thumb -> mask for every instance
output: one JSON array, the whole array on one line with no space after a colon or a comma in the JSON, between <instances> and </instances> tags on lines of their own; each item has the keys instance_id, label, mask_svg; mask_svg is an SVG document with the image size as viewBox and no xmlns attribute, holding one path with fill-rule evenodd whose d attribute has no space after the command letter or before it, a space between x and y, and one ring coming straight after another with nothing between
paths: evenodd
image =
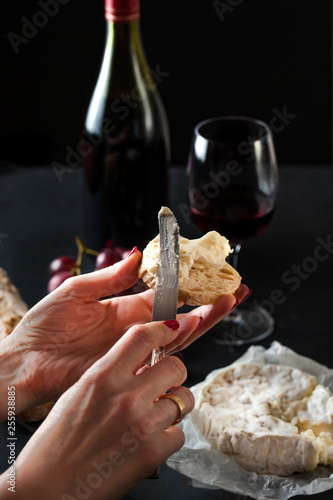
<instances>
[{"instance_id":1,"label":"thumb","mask_svg":"<svg viewBox=\"0 0 333 500\"><path fill-rule=\"evenodd\" d=\"M135 247L130 255L125 259L113 265L98 271L77 276L69 279L64 282L62 286L71 286L71 294L88 301L94 301L100 298L105 297L115 294L133 286L138 280L138 269L142 256L141 252Z\"/></svg>"}]
</instances>

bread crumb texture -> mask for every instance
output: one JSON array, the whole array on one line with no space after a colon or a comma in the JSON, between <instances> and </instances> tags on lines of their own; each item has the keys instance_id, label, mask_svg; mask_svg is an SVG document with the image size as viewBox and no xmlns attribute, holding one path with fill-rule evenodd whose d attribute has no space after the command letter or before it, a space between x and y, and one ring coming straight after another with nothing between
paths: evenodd
<instances>
[{"instance_id":1,"label":"bread crumb texture","mask_svg":"<svg viewBox=\"0 0 333 500\"><path fill-rule=\"evenodd\" d=\"M238 272L227 263L225 259L232 252L228 240L215 231L211 231L200 238L193 240L180 237L179 294L179 300L184 303L190 305L196 305L213 304L219 299L225 295L230 294L234 294L237 290L241 282L241 277ZM156 236L147 246L143 252L143 256L139 271L139 277L151 288L155 288L158 264L159 236Z\"/></svg>"}]
</instances>

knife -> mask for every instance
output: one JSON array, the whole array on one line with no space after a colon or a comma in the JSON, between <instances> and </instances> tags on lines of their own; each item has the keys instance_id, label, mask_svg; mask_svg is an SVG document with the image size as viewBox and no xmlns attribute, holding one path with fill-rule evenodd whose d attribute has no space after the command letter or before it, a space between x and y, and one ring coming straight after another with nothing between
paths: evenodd
<instances>
[{"instance_id":1,"label":"knife","mask_svg":"<svg viewBox=\"0 0 333 500\"><path fill-rule=\"evenodd\" d=\"M179 227L176 219L172 211L167 207L162 206L158 214L159 230L160 237L159 240L159 250L157 274L152 313L152 321L163 321L171 319L176 319L178 298L179 270ZM162 345L161 347L154 349L152 354L151 365L155 364L165 356L165 349Z\"/></svg>"}]
</instances>

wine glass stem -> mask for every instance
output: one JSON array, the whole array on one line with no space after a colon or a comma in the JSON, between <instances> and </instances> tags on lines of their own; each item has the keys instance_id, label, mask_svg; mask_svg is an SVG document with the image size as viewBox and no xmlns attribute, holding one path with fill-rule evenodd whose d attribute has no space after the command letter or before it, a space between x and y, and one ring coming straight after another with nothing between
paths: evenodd
<instances>
[{"instance_id":1,"label":"wine glass stem","mask_svg":"<svg viewBox=\"0 0 333 500\"><path fill-rule=\"evenodd\" d=\"M229 256L230 264L233 268L237 270L238 268L238 263L239 255L241 248L241 244L239 243L234 243L236 244L231 244L231 249L232 247L233 251Z\"/></svg>"}]
</instances>

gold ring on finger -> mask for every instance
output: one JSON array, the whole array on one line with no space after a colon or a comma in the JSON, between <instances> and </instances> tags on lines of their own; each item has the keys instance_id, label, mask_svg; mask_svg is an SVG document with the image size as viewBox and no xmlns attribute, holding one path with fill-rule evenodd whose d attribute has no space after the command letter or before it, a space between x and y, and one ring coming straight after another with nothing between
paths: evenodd
<instances>
[{"instance_id":1,"label":"gold ring on finger","mask_svg":"<svg viewBox=\"0 0 333 500\"><path fill-rule=\"evenodd\" d=\"M179 423L183 420L186 415L186 407L184 402L179 396L169 393L171 394L166 394L162 395L159 399L169 399L175 402L179 410L179 415L175 421L172 425L175 425Z\"/></svg>"}]
</instances>

